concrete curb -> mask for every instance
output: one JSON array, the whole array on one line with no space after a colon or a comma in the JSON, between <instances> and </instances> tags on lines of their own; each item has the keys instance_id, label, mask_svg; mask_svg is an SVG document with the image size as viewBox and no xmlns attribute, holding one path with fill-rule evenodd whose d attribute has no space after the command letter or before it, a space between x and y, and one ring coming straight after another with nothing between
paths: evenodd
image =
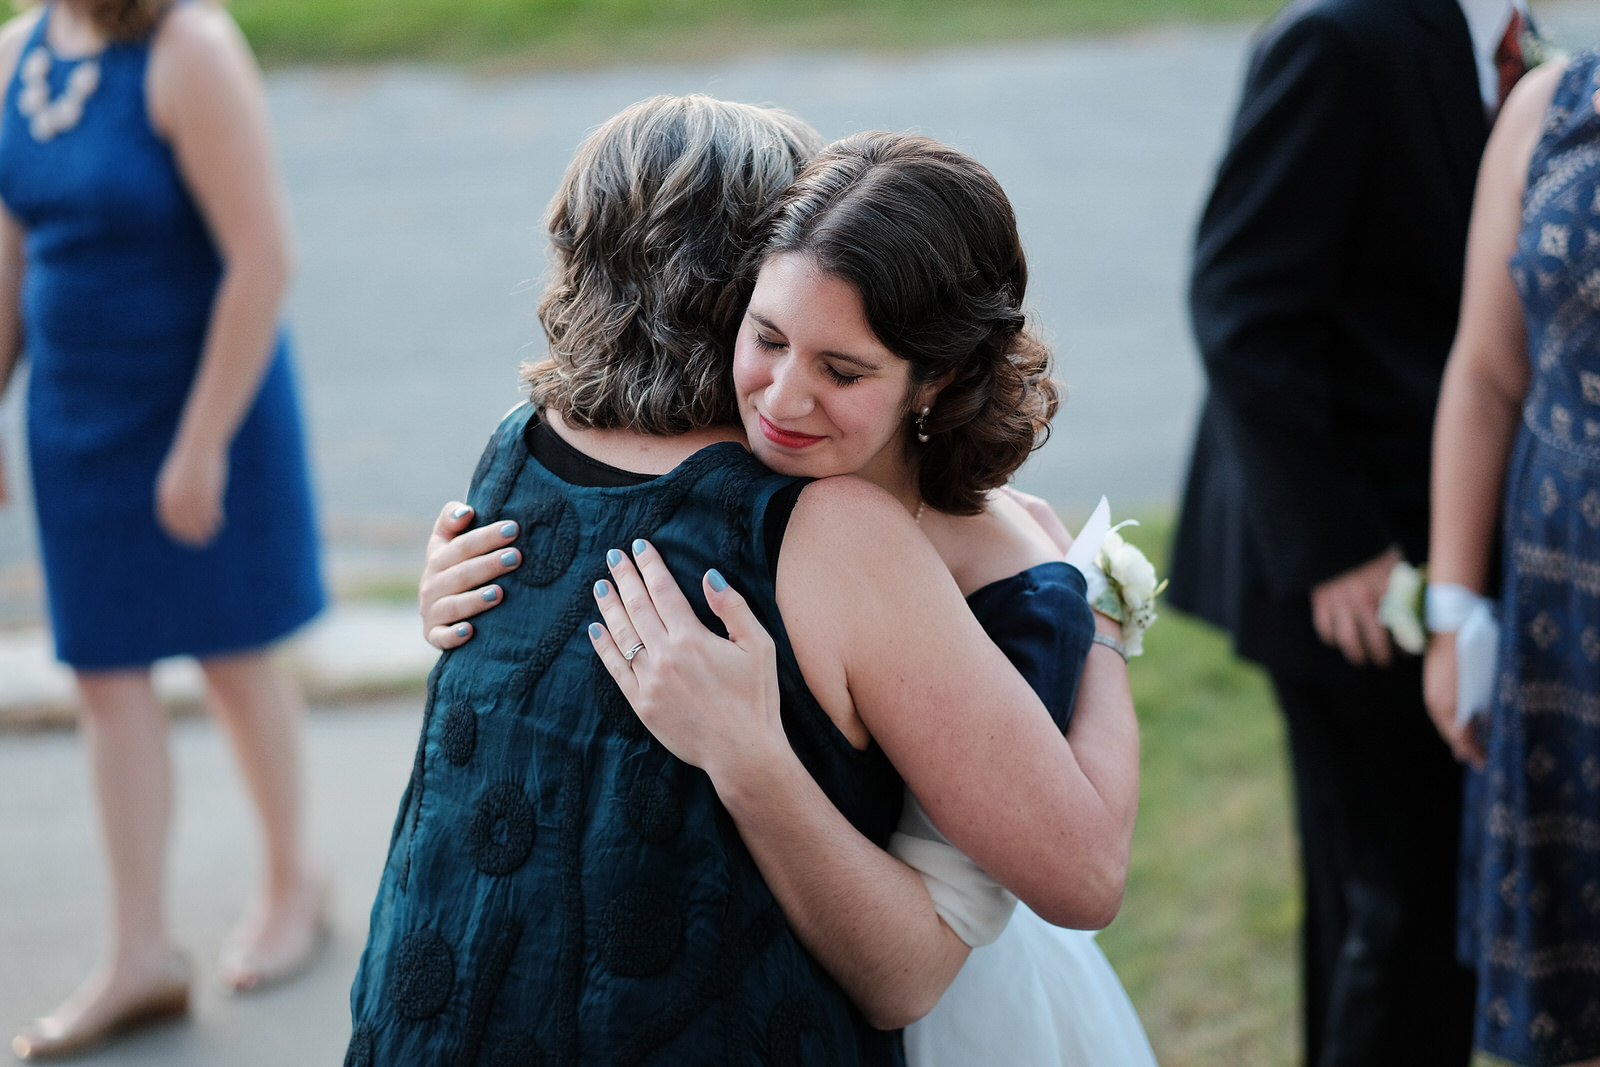
<instances>
[{"instance_id":1,"label":"concrete curb","mask_svg":"<svg viewBox=\"0 0 1600 1067\"><path fill-rule=\"evenodd\" d=\"M421 689L438 654L423 638L415 606L364 603L336 604L285 643L282 654L312 705L344 703ZM73 725L77 702L72 672L54 659L52 641L46 628L0 631L0 731L54 729ZM184 657L157 662L154 673L157 694L178 713L192 713L202 708L203 682L197 663Z\"/></svg>"}]
</instances>

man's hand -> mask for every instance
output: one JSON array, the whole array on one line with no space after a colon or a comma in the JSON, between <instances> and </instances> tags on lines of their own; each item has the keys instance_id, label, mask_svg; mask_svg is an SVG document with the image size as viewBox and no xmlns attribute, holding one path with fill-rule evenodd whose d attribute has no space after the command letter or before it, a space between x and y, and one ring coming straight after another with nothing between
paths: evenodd
<instances>
[{"instance_id":1,"label":"man's hand","mask_svg":"<svg viewBox=\"0 0 1600 1067\"><path fill-rule=\"evenodd\" d=\"M1401 557L1399 547L1392 547L1382 555L1313 587L1310 594L1314 627L1318 636L1324 643L1338 648L1353 665L1387 666L1393 657L1389 635L1377 616L1378 605L1387 587L1391 570Z\"/></svg>"}]
</instances>

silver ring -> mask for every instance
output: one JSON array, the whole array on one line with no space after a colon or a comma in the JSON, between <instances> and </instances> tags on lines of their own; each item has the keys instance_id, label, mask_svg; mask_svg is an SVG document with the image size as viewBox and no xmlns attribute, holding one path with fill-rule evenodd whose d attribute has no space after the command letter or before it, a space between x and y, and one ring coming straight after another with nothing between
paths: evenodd
<instances>
[{"instance_id":1,"label":"silver ring","mask_svg":"<svg viewBox=\"0 0 1600 1067\"><path fill-rule=\"evenodd\" d=\"M645 645L642 641L623 653L624 659L630 663L638 653L645 649Z\"/></svg>"}]
</instances>

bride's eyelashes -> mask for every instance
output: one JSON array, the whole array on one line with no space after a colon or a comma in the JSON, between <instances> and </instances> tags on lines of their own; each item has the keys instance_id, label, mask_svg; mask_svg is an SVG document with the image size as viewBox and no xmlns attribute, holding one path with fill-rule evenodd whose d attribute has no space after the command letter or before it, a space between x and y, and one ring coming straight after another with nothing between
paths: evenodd
<instances>
[{"instance_id":1,"label":"bride's eyelashes","mask_svg":"<svg viewBox=\"0 0 1600 1067\"><path fill-rule=\"evenodd\" d=\"M772 339L763 335L760 329L751 331L752 342L758 350L765 352L777 352L788 348L787 342ZM865 375L844 373L825 361L822 365L824 373L837 385L848 386L860 381Z\"/></svg>"},{"instance_id":2,"label":"bride's eyelashes","mask_svg":"<svg viewBox=\"0 0 1600 1067\"><path fill-rule=\"evenodd\" d=\"M779 351L787 347L786 343L765 337L759 330L753 330L751 335L754 344L759 350L768 352Z\"/></svg>"}]
</instances>

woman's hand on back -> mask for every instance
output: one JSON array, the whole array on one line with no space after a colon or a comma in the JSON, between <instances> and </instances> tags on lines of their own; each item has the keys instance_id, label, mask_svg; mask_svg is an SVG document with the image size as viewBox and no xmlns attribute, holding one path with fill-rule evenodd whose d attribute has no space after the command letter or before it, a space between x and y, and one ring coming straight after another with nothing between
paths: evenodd
<instances>
[{"instance_id":1,"label":"woman's hand on back","mask_svg":"<svg viewBox=\"0 0 1600 1067\"><path fill-rule=\"evenodd\" d=\"M656 550L645 541L634 542L634 563L618 549L607 554L613 581L599 583L594 592L605 623L591 625L590 636L605 665L648 730L677 757L708 772L720 790L739 772L758 769L762 756L793 757L781 723L775 645L739 593L728 586L717 571L708 571L701 582L709 605L728 630L729 638L718 637L702 624Z\"/></svg>"},{"instance_id":2,"label":"woman's hand on back","mask_svg":"<svg viewBox=\"0 0 1600 1067\"><path fill-rule=\"evenodd\" d=\"M501 603L505 592L494 580L520 566L521 552L511 546L519 531L515 521L494 522L463 533L475 513L469 505L452 501L441 510L430 535L424 569L419 585L419 609L427 642L444 651L458 647L471 639L475 629L467 620Z\"/></svg>"}]
</instances>

